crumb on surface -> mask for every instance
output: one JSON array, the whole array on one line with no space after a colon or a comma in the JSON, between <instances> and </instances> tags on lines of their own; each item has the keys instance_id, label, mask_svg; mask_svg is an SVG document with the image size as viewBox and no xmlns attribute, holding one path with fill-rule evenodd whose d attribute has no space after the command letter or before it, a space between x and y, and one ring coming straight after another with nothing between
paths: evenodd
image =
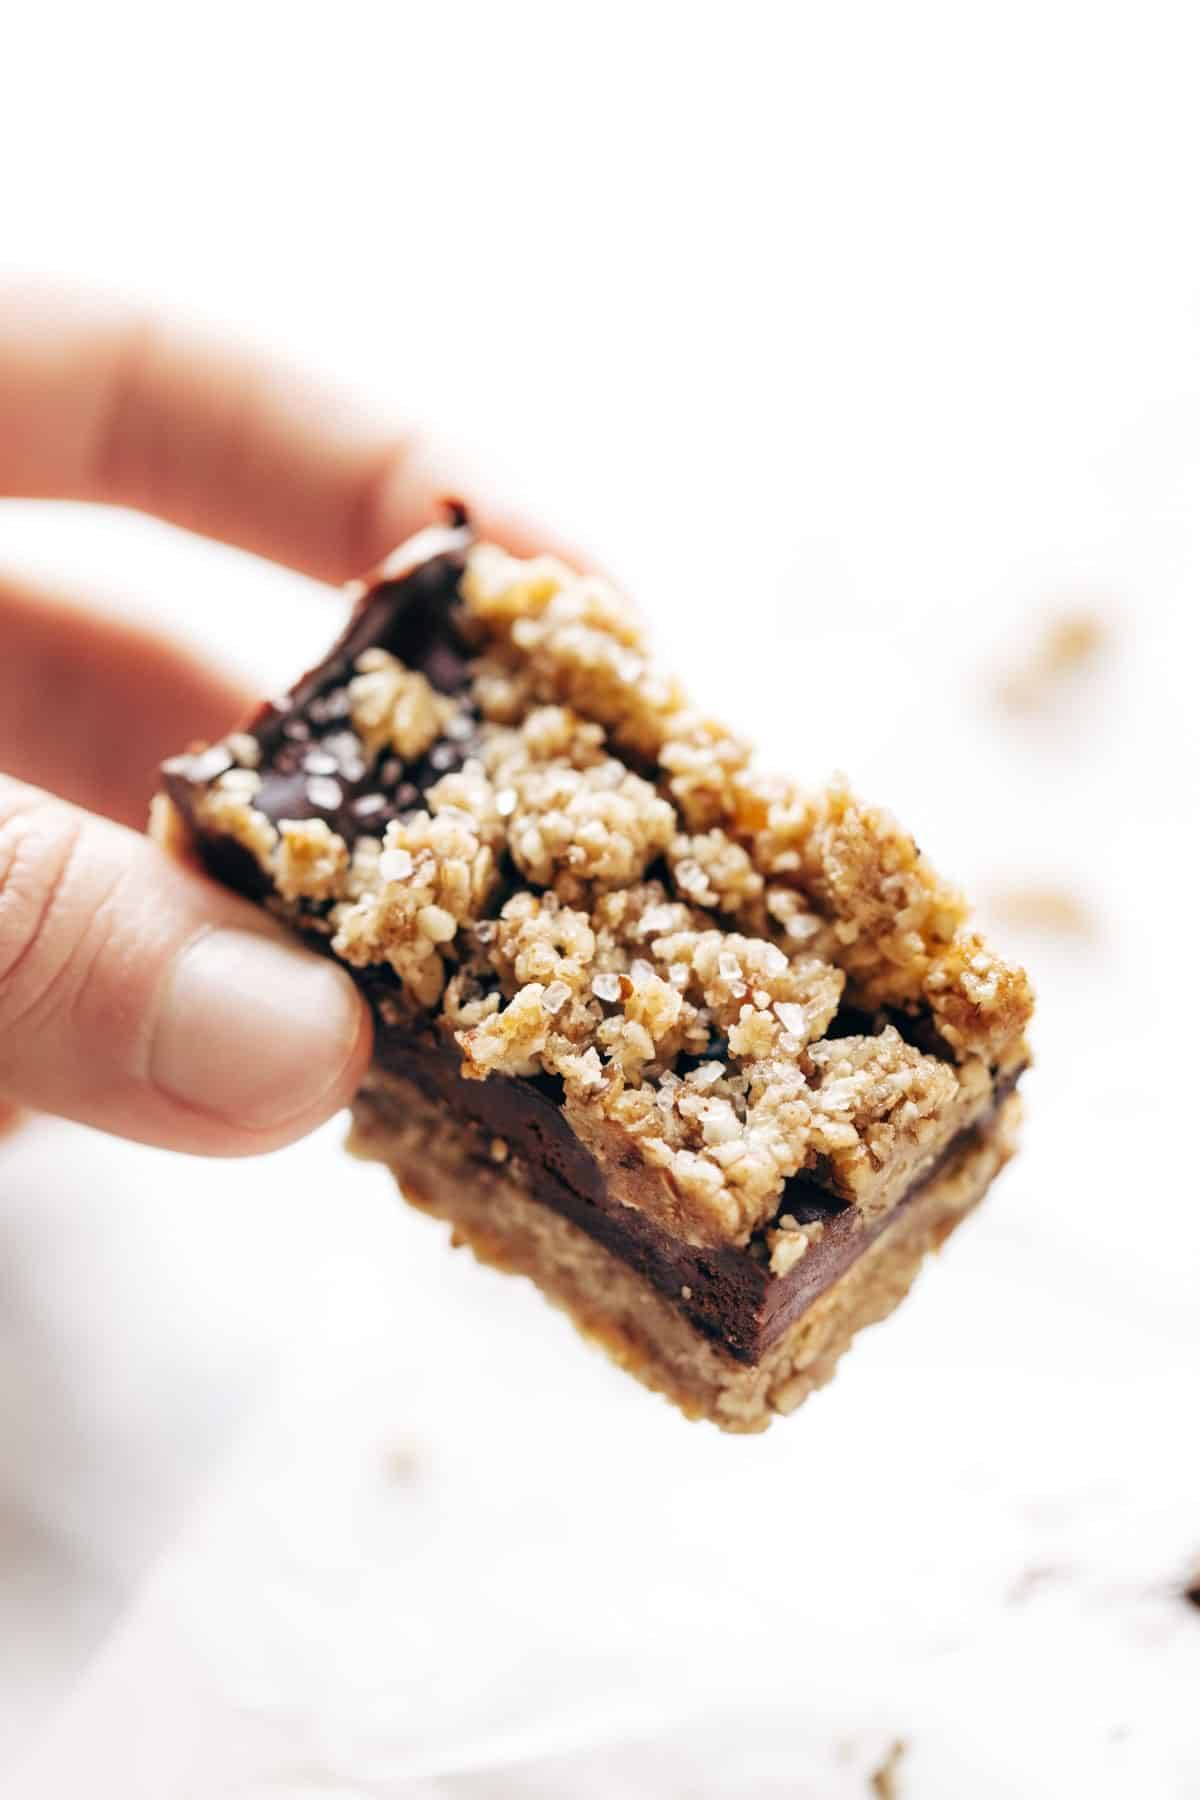
<instances>
[{"instance_id":1,"label":"crumb on surface","mask_svg":"<svg viewBox=\"0 0 1200 1800\"><path fill-rule=\"evenodd\" d=\"M386 1483L405 1486L416 1482L424 1471L424 1458L415 1445L402 1443L383 1449L379 1462L380 1472Z\"/></svg>"},{"instance_id":2,"label":"crumb on surface","mask_svg":"<svg viewBox=\"0 0 1200 1800\"><path fill-rule=\"evenodd\" d=\"M994 888L986 895L986 906L991 915L1015 927L1083 938L1095 936L1097 927L1093 910L1082 896L1063 886L1033 883L1026 885Z\"/></svg>"},{"instance_id":3,"label":"crumb on surface","mask_svg":"<svg viewBox=\"0 0 1200 1800\"><path fill-rule=\"evenodd\" d=\"M1034 1564L1025 1568L1012 1582L1005 1597L1011 1605L1021 1605L1045 1589L1067 1578L1070 1570L1051 1564Z\"/></svg>"},{"instance_id":4,"label":"crumb on surface","mask_svg":"<svg viewBox=\"0 0 1200 1800\"><path fill-rule=\"evenodd\" d=\"M1110 642L1112 626L1101 614L1089 609L1054 610L1042 622L1034 642L1022 659L1001 674L994 690L1001 705L1014 712L1031 712L1050 704L1063 681L1095 665Z\"/></svg>"},{"instance_id":5,"label":"crumb on surface","mask_svg":"<svg viewBox=\"0 0 1200 1800\"><path fill-rule=\"evenodd\" d=\"M870 1775L869 1782L872 1793L880 1800L899 1800L898 1772L908 1749L907 1740L895 1739L884 1758Z\"/></svg>"}]
</instances>

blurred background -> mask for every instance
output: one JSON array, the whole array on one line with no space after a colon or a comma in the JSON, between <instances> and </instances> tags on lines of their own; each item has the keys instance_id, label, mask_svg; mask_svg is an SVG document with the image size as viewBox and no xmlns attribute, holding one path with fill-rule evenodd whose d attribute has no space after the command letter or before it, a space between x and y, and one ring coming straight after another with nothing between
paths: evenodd
<instances>
[{"instance_id":1,"label":"blurred background","mask_svg":"<svg viewBox=\"0 0 1200 1800\"><path fill-rule=\"evenodd\" d=\"M531 1290L448 1254L439 1228L399 1207L383 1173L343 1160L339 1126L258 1165L203 1165L40 1120L0 1142L0 1789L24 1796L724 1796L1179 1796L1200 1794L1200 1613L1184 1597L1200 1553L1195 1391L1200 1220L1191 1155L1200 556L1200 259L1195 12L1184 5L957 6L378 4L158 7L27 8L5 24L0 255L7 269L117 289L222 326L339 380L400 420L424 419L556 530L589 545L644 604L662 655L713 710L759 737L765 761L818 779L843 768L978 897L986 928L1031 966L1041 997L1024 1153L898 1314L857 1344L832 1387L763 1439L731 1440L682 1420L598 1359ZM179 628L275 690L329 640L340 603L312 583L137 518L9 502L0 509L0 557Z\"/></svg>"}]
</instances>

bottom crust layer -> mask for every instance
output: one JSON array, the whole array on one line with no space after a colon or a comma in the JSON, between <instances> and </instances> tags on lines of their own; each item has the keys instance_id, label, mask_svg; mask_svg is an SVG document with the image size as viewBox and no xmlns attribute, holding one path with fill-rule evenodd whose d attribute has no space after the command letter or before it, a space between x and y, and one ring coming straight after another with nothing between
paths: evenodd
<instances>
[{"instance_id":1,"label":"bottom crust layer","mask_svg":"<svg viewBox=\"0 0 1200 1800\"><path fill-rule=\"evenodd\" d=\"M1013 1094L984 1126L974 1131L847 1271L811 1304L752 1367L738 1361L702 1334L662 1296L580 1228L532 1196L518 1158L490 1164L476 1129L447 1117L409 1083L375 1074L355 1102L350 1148L356 1155L388 1165L410 1204L451 1223L453 1244L468 1246L484 1263L529 1277L592 1340L645 1385L670 1399L688 1418L707 1418L727 1432L746 1433L764 1430L775 1414L790 1412L832 1376L842 1353L859 1330L889 1315L906 1294L927 1254L936 1249L979 1200L1014 1149L1020 1102Z\"/></svg>"}]
</instances>

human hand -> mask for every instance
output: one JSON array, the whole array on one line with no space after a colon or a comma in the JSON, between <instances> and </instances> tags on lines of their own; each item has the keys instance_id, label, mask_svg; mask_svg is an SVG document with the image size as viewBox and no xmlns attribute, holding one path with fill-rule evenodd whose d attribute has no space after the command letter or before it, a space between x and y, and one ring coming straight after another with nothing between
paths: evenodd
<instances>
[{"instance_id":1,"label":"human hand","mask_svg":"<svg viewBox=\"0 0 1200 1800\"><path fill-rule=\"evenodd\" d=\"M345 972L295 945L259 911L177 864L140 834L160 759L191 738L211 739L231 728L250 701L238 683L157 634L114 621L60 596L0 577L0 1130L6 1106L45 1109L139 1141L203 1154L255 1154L297 1139L347 1103L370 1053L370 1017ZM337 583L361 573L434 515L441 486L416 440L381 431L344 403L250 356L116 306L29 289L0 292L0 496L83 500L135 508ZM520 526L471 501L484 529L519 550L530 548Z\"/></svg>"}]
</instances>

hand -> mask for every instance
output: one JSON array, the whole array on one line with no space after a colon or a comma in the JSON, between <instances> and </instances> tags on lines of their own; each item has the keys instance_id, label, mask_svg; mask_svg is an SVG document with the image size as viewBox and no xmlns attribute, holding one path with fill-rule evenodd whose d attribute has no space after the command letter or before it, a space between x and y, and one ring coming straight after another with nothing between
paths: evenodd
<instances>
[{"instance_id":1,"label":"hand","mask_svg":"<svg viewBox=\"0 0 1200 1800\"><path fill-rule=\"evenodd\" d=\"M0 1105L38 1107L147 1143L211 1155L262 1152L298 1138L348 1102L370 1056L370 1016L345 972L292 944L261 912L173 862L140 834L160 757L228 730L250 702L236 681L154 634L102 618L61 597L0 578ZM0 294L0 495L102 502L145 511L336 583L361 573L435 514L439 486L414 441L376 430L342 403L259 361L129 310L24 289ZM519 527L482 509L483 528L518 549L529 548Z\"/></svg>"}]
</instances>

